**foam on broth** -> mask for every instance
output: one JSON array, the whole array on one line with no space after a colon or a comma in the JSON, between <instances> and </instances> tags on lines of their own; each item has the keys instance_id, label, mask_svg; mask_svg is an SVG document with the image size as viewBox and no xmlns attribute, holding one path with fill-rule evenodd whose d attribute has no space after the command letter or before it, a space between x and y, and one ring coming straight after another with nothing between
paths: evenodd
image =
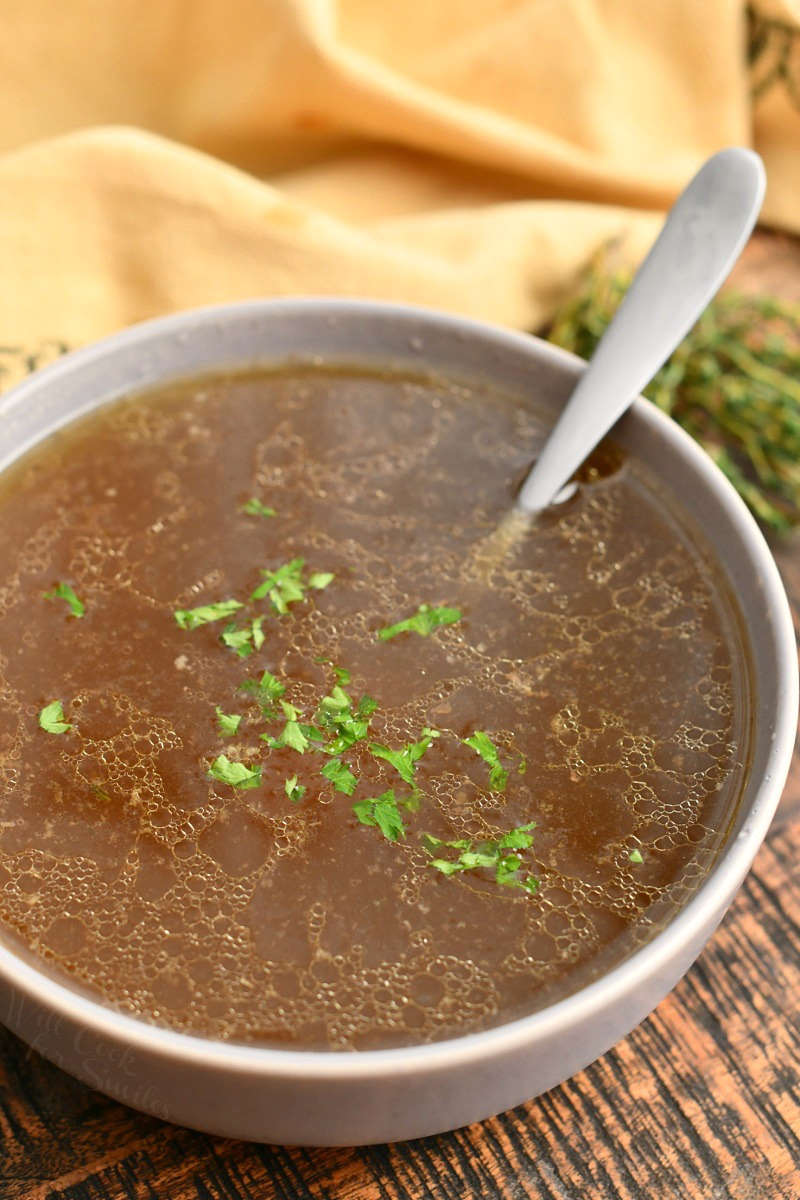
<instances>
[{"instance_id":1,"label":"foam on broth","mask_svg":"<svg viewBox=\"0 0 800 1200\"><path fill-rule=\"evenodd\" d=\"M111 405L32 450L0 480L0 919L9 939L77 987L147 1021L211 1037L304 1048L371 1048L440 1039L516 1018L580 986L648 940L697 888L726 838L745 777L748 753L747 681L735 607L690 522L677 515L643 467L610 453L577 495L497 556L492 537L544 432L540 415L513 399L447 381L298 367L289 371L198 380ZM308 714L331 688L332 665L351 671L350 693L377 699L370 740L398 747L431 726L442 733L416 765L421 807L405 816L409 836L394 844L354 818L352 803L400 782L363 741L345 755L360 783L351 799L320 777L320 755L265 747L261 714L237 686L267 668L287 685L286 698ZM253 591L260 574L296 556L336 580L282 617L266 616L264 646L245 662L219 643L220 624L179 630L172 611ZM486 871L446 877L433 868L420 836L487 839L530 820L537 822L529 861L541 884L535 894L498 886ZM376 630L413 612L422 603L458 605L464 619L425 638L410 633L381 643ZM207 777L209 762L219 753L263 767L262 786L239 792ZM511 773L504 793L489 790L486 765L462 741L477 729L489 731ZM59 737L41 731L36 715L58 696L74 729ZM67 579L88 608L80 620L42 594ZM215 706L243 716L234 738L219 737ZM275 508L275 518L253 518L240 510L250 495ZM287 799L284 781L295 773L308 790L298 804Z\"/></svg>"}]
</instances>

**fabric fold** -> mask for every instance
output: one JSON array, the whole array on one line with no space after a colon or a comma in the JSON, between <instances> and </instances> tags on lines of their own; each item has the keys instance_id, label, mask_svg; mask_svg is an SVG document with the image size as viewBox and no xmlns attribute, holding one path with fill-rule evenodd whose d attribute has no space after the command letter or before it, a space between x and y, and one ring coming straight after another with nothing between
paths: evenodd
<instances>
[{"instance_id":1,"label":"fabric fold","mask_svg":"<svg viewBox=\"0 0 800 1200\"><path fill-rule=\"evenodd\" d=\"M794 0L707 0L544 0L432 0L426 5L377 5L368 0L123 0L110 6L79 0L62 10L41 0L8 0L6 37L0 45L0 236L6 285L0 298L0 332L14 343L52 337L75 345L125 324L174 309L259 295L343 294L409 301L530 329L540 327L604 243L615 241L620 257L635 263L652 239L662 212L706 156L729 143L754 144L765 157L769 180L764 220L800 232L800 12Z\"/></svg>"}]
</instances>

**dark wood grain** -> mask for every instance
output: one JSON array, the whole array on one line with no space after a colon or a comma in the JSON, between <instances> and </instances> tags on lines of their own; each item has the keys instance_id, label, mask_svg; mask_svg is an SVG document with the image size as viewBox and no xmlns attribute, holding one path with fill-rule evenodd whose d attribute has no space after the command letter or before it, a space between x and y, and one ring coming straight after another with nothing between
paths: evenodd
<instances>
[{"instance_id":1,"label":"dark wood grain","mask_svg":"<svg viewBox=\"0 0 800 1200\"><path fill-rule=\"evenodd\" d=\"M753 1200L795 1200L800 1194L800 1034L797 1017L800 969L800 823L788 823L770 837L720 930L692 970L646 1022L590 1068L535 1102L456 1133L396 1146L326 1151L271 1147L215 1139L161 1123L107 1100L52 1067L8 1033L0 1040L0 1194L5 1198L62 1197L77 1200L168 1197L197 1200L311 1200L331 1196L364 1200L406 1200L410 1197L459 1200L465 1196L534 1197L549 1200L624 1197Z\"/></svg>"},{"instance_id":2,"label":"dark wood grain","mask_svg":"<svg viewBox=\"0 0 800 1200\"><path fill-rule=\"evenodd\" d=\"M539 1099L488 1121L451 1134L400 1145L323 1151L263 1146L215 1139L151 1119L104 1098L51 1066L10 1034L0 1032L0 1200L135 1200L407 1200L500 1197L517 1200L800 1200L800 762L796 759L779 815L747 881L708 948L670 996L632 1034L585 1071ZM761 234L749 250L735 281L745 287L766 287L800 299L800 245ZM775 548L800 625L800 539Z\"/></svg>"}]
</instances>

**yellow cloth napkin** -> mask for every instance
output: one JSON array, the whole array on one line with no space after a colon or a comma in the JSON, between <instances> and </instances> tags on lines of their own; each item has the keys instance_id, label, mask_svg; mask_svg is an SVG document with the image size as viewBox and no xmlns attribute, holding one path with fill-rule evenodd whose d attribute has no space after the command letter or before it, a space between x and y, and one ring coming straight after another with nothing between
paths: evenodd
<instances>
[{"instance_id":1,"label":"yellow cloth napkin","mask_svg":"<svg viewBox=\"0 0 800 1200\"><path fill-rule=\"evenodd\" d=\"M616 237L634 258L647 247L662 211L705 156L726 144L755 144L766 158L770 182L764 218L787 229L800 230L800 2L764 0L748 10L740 0L247 0L6 0L0 54L0 336L7 345L46 355L50 338L74 345L139 319L184 307L259 295L325 293L404 299L532 329L545 319L599 246ZM0 383L11 382L13 353L0 351Z\"/></svg>"}]
</instances>

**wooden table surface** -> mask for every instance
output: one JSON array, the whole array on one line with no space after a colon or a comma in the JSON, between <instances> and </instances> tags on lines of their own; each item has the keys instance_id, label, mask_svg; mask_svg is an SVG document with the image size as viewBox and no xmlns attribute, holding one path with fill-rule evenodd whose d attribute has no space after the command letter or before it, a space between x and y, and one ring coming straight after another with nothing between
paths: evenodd
<instances>
[{"instance_id":1,"label":"wooden table surface","mask_svg":"<svg viewBox=\"0 0 800 1200\"><path fill-rule=\"evenodd\" d=\"M453 1133L404 1144L331 1150L274 1147L223 1140L166 1124L106 1099L49 1064L10 1034L0 1031L0 1200L59 1198L74 1200L295 1200L411 1200L479 1197L548 1200L799 1200L800 1191L800 764L797 755L781 807L752 871L722 925L689 973L641 1026L588 1069L537 1100L488 1121ZM742 287L769 289L800 300L800 246L786 239L760 234L751 244L735 280ZM800 625L800 537L775 548Z\"/></svg>"}]
</instances>

